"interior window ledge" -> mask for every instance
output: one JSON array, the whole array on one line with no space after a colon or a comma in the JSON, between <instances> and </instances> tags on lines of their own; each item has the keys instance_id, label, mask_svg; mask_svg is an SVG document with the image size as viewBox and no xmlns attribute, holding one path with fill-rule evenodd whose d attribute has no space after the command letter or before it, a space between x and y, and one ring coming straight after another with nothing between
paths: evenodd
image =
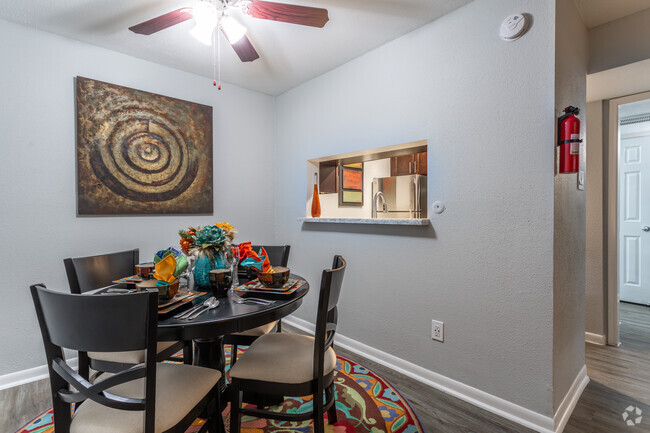
<instances>
[{"instance_id":1,"label":"interior window ledge","mask_svg":"<svg viewBox=\"0 0 650 433\"><path fill-rule=\"evenodd\" d=\"M332 223L355 224L382 225L397 225L420 226L428 226L431 220L427 218L411 219L378 218L337 218L321 217L317 218L305 217L298 217L298 221L304 223L325 223L329 224Z\"/></svg>"}]
</instances>

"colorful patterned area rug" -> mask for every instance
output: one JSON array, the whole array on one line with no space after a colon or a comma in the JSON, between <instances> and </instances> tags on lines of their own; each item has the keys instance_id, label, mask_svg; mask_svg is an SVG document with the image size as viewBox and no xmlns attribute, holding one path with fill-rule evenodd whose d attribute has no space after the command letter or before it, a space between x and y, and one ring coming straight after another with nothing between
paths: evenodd
<instances>
[{"instance_id":1,"label":"colorful patterned area rug","mask_svg":"<svg viewBox=\"0 0 650 433\"><path fill-rule=\"evenodd\" d=\"M325 423L325 433L353 433L358 432L381 433L421 433L425 432L417 416L405 398L387 381L367 368L341 356L337 356L335 381L336 387L336 403L338 422L332 425ZM312 421L298 422L290 422L262 419L245 416L242 420L242 433L312 433ZM54 433L52 409L49 409L19 429L16 433ZM299 413L311 410L312 402L310 398L286 398L282 405L274 407L274 410L292 413ZM199 431L204 420L197 419L186 433L194 433ZM224 411L224 421L228 430L229 418L229 405ZM227 346L226 353L228 362L229 355Z\"/></svg>"}]
</instances>

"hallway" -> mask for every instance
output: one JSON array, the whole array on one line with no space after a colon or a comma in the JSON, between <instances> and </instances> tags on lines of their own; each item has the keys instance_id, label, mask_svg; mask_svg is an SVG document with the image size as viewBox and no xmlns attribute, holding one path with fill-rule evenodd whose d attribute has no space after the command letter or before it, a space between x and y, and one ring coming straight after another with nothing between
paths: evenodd
<instances>
[{"instance_id":1,"label":"hallway","mask_svg":"<svg viewBox=\"0 0 650 433\"><path fill-rule=\"evenodd\" d=\"M650 432L650 307L632 304L620 303L619 313L621 346L617 348L609 346L600 346L586 343L586 362L588 375L591 380L584 391L565 429L565 433L619 433L628 428L622 416L624 411L630 406L638 407L642 412L641 422L629 431Z\"/></svg>"}]
</instances>

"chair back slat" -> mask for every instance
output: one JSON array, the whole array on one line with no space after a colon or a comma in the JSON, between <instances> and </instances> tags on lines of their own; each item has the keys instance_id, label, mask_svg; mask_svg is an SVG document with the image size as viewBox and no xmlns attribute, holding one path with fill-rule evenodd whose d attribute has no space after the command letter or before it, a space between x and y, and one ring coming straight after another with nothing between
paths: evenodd
<instances>
[{"instance_id":1,"label":"chair back slat","mask_svg":"<svg viewBox=\"0 0 650 433\"><path fill-rule=\"evenodd\" d=\"M330 290L328 299L327 310L328 312L335 308L338 303L340 295L346 264L345 260L341 256L337 255L334 259L331 276Z\"/></svg>"},{"instance_id":2,"label":"chair back slat","mask_svg":"<svg viewBox=\"0 0 650 433\"><path fill-rule=\"evenodd\" d=\"M251 245L251 247L256 253L259 252L260 248L263 247L267 253L271 266L280 266L287 267L290 250L290 245L276 246L255 245Z\"/></svg>"},{"instance_id":3,"label":"chair back slat","mask_svg":"<svg viewBox=\"0 0 650 433\"><path fill-rule=\"evenodd\" d=\"M324 270L322 275L316 323L314 355L314 377L322 377L324 368L324 352L332 346L336 330L338 318L338 312L337 305L339 298L346 266L346 262L342 256L337 255L334 259L332 270Z\"/></svg>"},{"instance_id":4,"label":"chair back slat","mask_svg":"<svg viewBox=\"0 0 650 433\"><path fill-rule=\"evenodd\" d=\"M328 348L332 346L337 327L337 323L338 317L337 307L335 306L328 314L328 318L326 324L325 331L326 337L325 344L325 348Z\"/></svg>"},{"instance_id":5,"label":"chair back slat","mask_svg":"<svg viewBox=\"0 0 650 433\"><path fill-rule=\"evenodd\" d=\"M61 359L57 357L52 364L52 369L77 391L72 391L68 389L59 389L58 394L65 403L78 403L88 399L93 400L105 406L122 410L144 410L145 406L145 400L120 396L106 392L106 390L114 386L145 377L146 371L145 366L140 366L130 369L125 370L93 384L87 381L77 373Z\"/></svg>"},{"instance_id":6,"label":"chair back slat","mask_svg":"<svg viewBox=\"0 0 650 433\"><path fill-rule=\"evenodd\" d=\"M70 287L72 293L82 293L111 285L115 279L135 274L135 267L139 262L139 249L118 252L86 257L64 259L64 263Z\"/></svg>"},{"instance_id":7,"label":"chair back slat","mask_svg":"<svg viewBox=\"0 0 650 433\"><path fill-rule=\"evenodd\" d=\"M150 292L127 294L85 295L75 295L47 290L42 285L36 288L40 300L42 312L51 342L60 347L81 351L109 352L139 350L146 348L146 333L131 332L137 329L146 329L148 319L147 312Z\"/></svg>"}]
</instances>

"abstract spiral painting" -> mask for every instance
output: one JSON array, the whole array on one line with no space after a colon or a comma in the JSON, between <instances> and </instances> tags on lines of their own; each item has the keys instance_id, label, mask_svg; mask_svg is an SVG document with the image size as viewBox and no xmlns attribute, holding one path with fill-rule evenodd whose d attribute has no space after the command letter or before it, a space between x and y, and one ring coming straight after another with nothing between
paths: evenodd
<instances>
[{"instance_id":1,"label":"abstract spiral painting","mask_svg":"<svg viewBox=\"0 0 650 433\"><path fill-rule=\"evenodd\" d=\"M155 214L213 214L212 139L212 107L115 85L82 77L76 78L77 124L77 193L78 215Z\"/></svg>"}]
</instances>

